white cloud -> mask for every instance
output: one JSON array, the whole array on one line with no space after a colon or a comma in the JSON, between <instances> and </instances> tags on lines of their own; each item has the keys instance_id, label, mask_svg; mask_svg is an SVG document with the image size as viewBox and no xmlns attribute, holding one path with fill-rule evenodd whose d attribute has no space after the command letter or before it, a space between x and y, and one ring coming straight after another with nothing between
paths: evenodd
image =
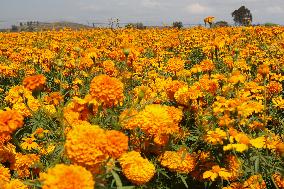
<instances>
[{"instance_id":1,"label":"white cloud","mask_svg":"<svg viewBox=\"0 0 284 189\"><path fill-rule=\"evenodd\" d=\"M186 5L186 9L185 7L186 11L187 11L192 14L202 14L210 11L211 9L209 7L202 5L198 3L193 3L195 4L191 4L187 6Z\"/></svg>"},{"instance_id":2,"label":"white cloud","mask_svg":"<svg viewBox=\"0 0 284 189\"><path fill-rule=\"evenodd\" d=\"M86 11L97 11L101 9L101 8L95 5L82 5L78 8L81 10Z\"/></svg>"},{"instance_id":3,"label":"white cloud","mask_svg":"<svg viewBox=\"0 0 284 189\"><path fill-rule=\"evenodd\" d=\"M153 8L158 7L162 4L160 2L153 0L142 0L141 2L142 6L143 6L147 8Z\"/></svg>"},{"instance_id":4,"label":"white cloud","mask_svg":"<svg viewBox=\"0 0 284 189\"><path fill-rule=\"evenodd\" d=\"M274 7L270 7L266 8L266 10L268 13L275 14L280 14L284 12L284 11L281 7L277 6L272 6Z\"/></svg>"}]
</instances>

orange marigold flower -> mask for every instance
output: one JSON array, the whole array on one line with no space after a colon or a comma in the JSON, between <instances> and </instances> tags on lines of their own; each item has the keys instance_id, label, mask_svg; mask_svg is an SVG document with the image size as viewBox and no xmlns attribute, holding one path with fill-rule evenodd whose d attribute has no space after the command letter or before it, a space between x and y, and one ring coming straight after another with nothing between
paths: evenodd
<instances>
[{"instance_id":1,"label":"orange marigold flower","mask_svg":"<svg viewBox=\"0 0 284 189\"><path fill-rule=\"evenodd\" d=\"M41 90L45 84L46 82L46 77L44 75L40 74L39 75L29 76L25 78L24 77L23 83L24 87L31 91L36 90Z\"/></svg>"},{"instance_id":2,"label":"orange marigold flower","mask_svg":"<svg viewBox=\"0 0 284 189\"><path fill-rule=\"evenodd\" d=\"M262 75L263 76L267 75L271 72L270 71L269 65L265 64L261 64L263 65L260 65L258 69L258 73Z\"/></svg>"},{"instance_id":3,"label":"orange marigold flower","mask_svg":"<svg viewBox=\"0 0 284 189\"><path fill-rule=\"evenodd\" d=\"M105 107L112 107L117 105L123 101L124 97L123 90L124 90L124 86L122 82L116 78L105 75L99 75L94 78L91 82L90 87L90 95L98 101Z\"/></svg>"},{"instance_id":4,"label":"orange marigold flower","mask_svg":"<svg viewBox=\"0 0 284 189\"><path fill-rule=\"evenodd\" d=\"M12 110L7 110L9 111L4 111L0 112L0 138L4 140L3 142L1 139L0 143L7 142L5 141L9 140L11 134L19 128L23 126L24 122L23 123L24 119L23 116L16 111Z\"/></svg>"},{"instance_id":5,"label":"orange marigold flower","mask_svg":"<svg viewBox=\"0 0 284 189\"><path fill-rule=\"evenodd\" d=\"M165 135L168 135L179 132L179 128L178 124L182 117L182 111L173 107L171 109L167 106L162 105L158 104L153 104L145 106L145 108L136 115L128 120L126 120L123 123L124 128L132 130L136 128L139 128L148 135L154 137L158 137L157 140L165 137ZM178 117L174 117L175 114ZM170 112L172 113L174 114L170 114Z\"/></svg>"},{"instance_id":6,"label":"orange marigold flower","mask_svg":"<svg viewBox=\"0 0 284 189\"><path fill-rule=\"evenodd\" d=\"M162 166L167 168L171 171L181 173L189 173L194 170L194 169L196 165L196 158L191 154L185 150L181 150L177 151L167 151L162 154L159 158L159 160Z\"/></svg>"},{"instance_id":7,"label":"orange marigold flower","mask_svg":"<svg viewBox=\"0 0 284 189\"><path fill-rule=\"evenodd\" d=\"M203 60L200 64L200 66L203 72L207 72L212 71L215 67L214 62L212 60L206 59L207 60Z\"/></svg>"},{"instance_id":8,"label":"orange marigold flower","mask_svg":"<svg viewBox=\"0 0 284 189\"><path fill-rule=\"evenodd\" d=\"M235 156L234 155L230 155L228 156L227 156L226 160L226 164L228 169L232 175L231 176L229 179L230 180L236 180L241 174L241 163L239 159Z\"/></svg>"},{"instance_id":9,"label":"orange marigold flower","mask_svg":"<svg viewBox=\"0 0 284 189\"><path fill-rule=\"evenodd\" d=\"M173 80L175 81L172 81L168 84L166 86L166 92L168 96L168 97L170 100L174 100L174 96L177 91L182 87L186 86L186 83L178 80Z\"/></svg>"},{"instance_id":10,"label":"orange marigold flower","mask_svg":"<svg viewBox=\"0 0 284 189\"><path fill-rule=\"evenodd\" d=\"M26 154L26 155L19 153L18 152L15 156L15 162L10 166L11 170L16 170L20 178L29 177L30 175L30 170L31 166L35 164L38 160L39 162L39 156L35 154Z\"/></svg>"},{"instance_id":11,"label":"orange marigold flower","mask_svg":"<svg viewBox=\"0 0 284 189\"><path fill-rule=\"evenodd\" d=\"M17 179L12 179L10 182L5 185L4 189L27 189L30 188L21 181L22 180Z\"/></svg>"},{"instance_id":12,"label":"orange marigold flower","mask_svg":"<svg viewBox=\"0 0 284 189\"><path fill-rule=\"evenodd\" d=\"M170 58L167 63L167 66L166 70L171 73L176 73L184 69L184 61L179 58Z\"/></svg>"},{"instance_id":13,"label":"orange marigold flower","mask_svg":"<svg viewBox=\"0 0 284 189\"><path fill-rule=\"evenodd\" d=\"M149 160L142 157L141 157L140 153L135 151L131 151L122 155L119 159L119 162L122 168L123 173L126 177L128 179L133 183L139 185L145 184L145 183L149 182L154 175L155 173L155 166Z\"/></svg>"},{"instance_id":14,"label":"orange marigold flower","mask_svg":"<svg viewBox=\"0 0 284 189\"><path fill-rule=\"evenodd\" d=\"M12 163L15 161L16 148L17 147L10 143L8 143L4 145L2 144L0 144L0 162L3 163L7 162Z\"/></svg>"},{"instance_id":15,"label":"orange marigold flower","mask_svg":"<svg viewBox=\"0 0 284 189\"><path fill-rule=\"evenodd\" d=\"M39 180L43 183L42 188L45 189L52 189L56 188L61 189L94 189L94 185L95 183L92 174L87 170L83 167L75 165L71 165L57 164L56 166L47 170L47 173L40 173L40 177Z\"/></svg>"},{"instance_id":16,"label":"orange marigold flower","mask_svg":"<svg viewBox=\"0 0 284 189\"><path fill-rule=\"evenodd\" d=\"M5 185L8 181L9 183L9 181L11 177L10 171L9 169L4 167L0 164L0 188L4 188Z\"/></svg>"},{"instance_id":17,"label":"orange marigold flower","mask_svg":"<svg viewBox=\"0 0 284 189\"><path fill-rule=\"evenodd\" d=\"M115 67L115 63L111 60L107 60L103 62L102 65L103 68L105 73L106 74L110 76L114 76L117 71Z\"/></svg>"},{"instance_id":18,"label":"orange marigold flower","mask_svg":"<svg viewBox=\"0 0 284 189\"><path fill-rule=\"evenodd\" d=\"M105 149L106 153L110 156L114 158L119 158L122 154L128 150L128 137L123 133L119 131L113 130L108 130L110 131L106 131L107 143L107 145Z\"/></svg>"},{"instance_id":19,"label":"orange marigold flower","mask_svg":"<svg viewBox=\"0 0 284 189\"><path fill-rule=\"evenodd\" d=\"M56 106L60 104L63 100L63 96L59 93L61 92L51 92L53 93L49 93L49 95L44 97L45 102L48 104Z\"/></svg>"},{"instance_id":20,"label":"orange marigold flower","mask_svg":"<svg viewBox=\"0 0 284 189\"><path fill-rule=\"evenodd\" d=\"M275 183L278 187L280 189L280 188L284 188L284 177L279 173L275 173L274 175L273 173L273 178Z\"/></svg>"},{"instance_id":21,"label":"orange marigold flower","mask_svg":"<svg viewBox=\"0 0 284 189\"><path fill-rule=\"evenodd\" d=\"M94 173L98 173L101 172L102 164L108 159L108 155L103 151L107 145L107 139L104 130L97 126L93 125L79 125L72 128L68 133L66 139L65 148L67 155L71 161L75 164L82 166Z\"/></svg>"},{"instance_id":22,"label":"orange marigold flower","mask_svg":"<svg viewBox=\"0 0 284 189\"><path fill-rule=\"evenodd\" d=\"M247 189L266 189L266 185L264 180L263 180L261 175L254 175L252 176L247 180L244 182L243 187Z\"/></svg>"},{"instance_id":23,"label":"orange marigold flower","mask_svg":"<svg viewBox=\"0 0 284 189\"><path fill-rule=\"evenodd\" d=\"M281 92L282 90L282 84L278 82L274 81L272 81L268 84L267 89L269 94L277 94Z\"/></svg>"}]
</instances>

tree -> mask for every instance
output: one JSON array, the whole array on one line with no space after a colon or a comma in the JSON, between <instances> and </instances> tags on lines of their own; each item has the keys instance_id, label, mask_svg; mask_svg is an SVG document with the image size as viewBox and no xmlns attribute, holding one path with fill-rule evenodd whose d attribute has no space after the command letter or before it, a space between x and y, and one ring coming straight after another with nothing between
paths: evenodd
<instances>
[{"instance_id":1,"label":"tree","mask_svg":"<svg viewBox=\"0 0 284 189\"><path fill-rule=\"evenodd\" d=\"M11 30L13 32L17 32L18 30L18 26L14 25L12 25Z\"/></svg>"},{"instance_id":2,"label":"tree","mask_svg":"<svg viewBox=\"0 0 284 189\"><path fill-rule=\"evenodd\" d=\"M240 8L232 12L232 16L235 23L239 25L249 25L252 21L252 15L249 9L244 6L241 6Z\"/></svg>"},{"instance_id":3,"label":"tree","mask_svg":"<svg viewBox=\"0 0 284 189\"><path fill-rule=\"evenodd\" d=\"M124 27L129 29L130 28L141 29L145 29L146 28L142 22L138 22L136 23L129 23L125 25L126 26Z\"/></svg>"},{"instance_id":4,"label":"tree","mask_svg":"<svg viewBox=\"0 0 284 189\"><path fill-rule=\"evenodd\" d=\"M183 23L180 21L177 21L173 22L173 27L176 28L181 29L183 27Z\"/></svg>"},{"instance_id":5,"label":"tree","mask_svg":"<svg viewBox=\"0 0 284 189\"><path fill-rule=\"evenodd\" d=\"M215 23L214 26L215 27L228 27L229 26L228 22L224 21L219 21Z\"/></svg>"}]
</instances>

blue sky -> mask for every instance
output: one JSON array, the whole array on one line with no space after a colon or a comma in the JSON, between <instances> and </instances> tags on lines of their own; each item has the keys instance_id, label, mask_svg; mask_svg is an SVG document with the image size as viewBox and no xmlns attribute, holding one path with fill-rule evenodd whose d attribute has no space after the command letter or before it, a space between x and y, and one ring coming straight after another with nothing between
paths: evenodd
<instances>
[{"instance_id":1,"label":"blue sky","mask_svg":"<svg viewBox=\"0 0 284 189\"><path fill-rule=\"evenodd\" d=\"M111 18L119 18L121 23L134 22L142 22L146 25L159 25L166 24L170 25L174 21L180 20L185 24L193 24L202 23L203 18L210 15L215 16L217 20L224 20L233 23L231 12L243 5L247 7L251 10L253 17L253 23L259 23L272 22L284 25L284 0L198 0L112 0L0 0L0 27L6 27L16 23L28 21L45 21L49 22L58 21L71 21L86 24L94 22L107 22Z\"/></svg>"}]
</instances>

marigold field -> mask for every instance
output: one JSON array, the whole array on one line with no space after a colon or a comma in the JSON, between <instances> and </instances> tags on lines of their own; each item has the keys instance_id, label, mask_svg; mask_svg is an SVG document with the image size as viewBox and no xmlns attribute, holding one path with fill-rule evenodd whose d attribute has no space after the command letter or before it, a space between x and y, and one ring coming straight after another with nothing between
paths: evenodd
<instances>
[{"instance_id":1,"label":"marigold field","mask_svg":"<svg viewBox=\"0 0 284 189\"><path fill-rule=\"evenodd\" d=\"M57 31L6 33L0 33L0 188L7 189L91 189L95 188L142 189L222 188L227 189L284 189L283 163L284 153L283 133L284 129L284 27L232 27L207 29L202 26L188 29L175 29L167 28L138 30L134 29L98 29L73 31L68 29Z\"/></svg>"}]
</instances>

